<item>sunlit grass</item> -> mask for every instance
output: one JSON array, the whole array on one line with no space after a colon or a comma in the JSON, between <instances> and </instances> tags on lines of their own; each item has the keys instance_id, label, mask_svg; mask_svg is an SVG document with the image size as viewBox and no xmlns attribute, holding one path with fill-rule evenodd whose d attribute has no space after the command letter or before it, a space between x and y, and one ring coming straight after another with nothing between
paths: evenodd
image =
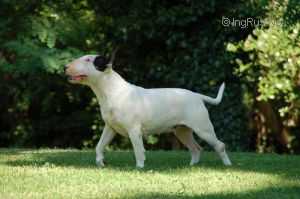
<instances>
[{"instance_id":1,"label":"sunlit grass","mask_svg":"<svg viewBox=\"0 0 300 199\"><path fill-rule=\"evenodd\" d=\"M1 149L0 154L0 198L20 198L24 199L39 198L139 198L180 198L184 199L199 198L215 199L219 198L234 199L262 198L283 199L300 198L300 156L281 156L273 154L265 155L259 155L251 153L229 153L235 165L229 168L225 167L214 153L205 152L202 157L202 163L193 167L188 166L189 158L188 152L182 151L174 151L170 152L158 151L147 152L146 168L142 170L136 170L132 152L123 151L115 152L110 152L106 154L108 164L106 168L100 169L95 166L94 161L95 155L93 151L63 150L17 150Z\"/></svg>"}]
</instances>

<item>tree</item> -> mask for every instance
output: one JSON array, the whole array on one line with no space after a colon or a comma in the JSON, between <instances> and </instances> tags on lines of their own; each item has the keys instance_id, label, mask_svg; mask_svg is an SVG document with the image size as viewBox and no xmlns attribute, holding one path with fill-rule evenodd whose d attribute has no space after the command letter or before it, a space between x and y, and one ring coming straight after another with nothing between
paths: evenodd
<instances>
[{"instance_id":1,"label":"tree","mask_svg":"<svg viewBox=\"0 0 300 199\"><path fill-rule=\"evenodd\" d=\"M291 153L299 150L299 144L300 100L299 88L300 84L300 32L300 26L299 19L300 5L299 1L290 0L292 1L272 1L267 8L268 12L261 27L258 27L244 40L235 45L231 44L228 45L228 50L237 55L236 62L238 66L236 72L240 77L244 79L253 100L251 105L255 108L253 121L257 132L257 150L261 152L266 151L287 151Z\"/></svg>"}]
</instances>

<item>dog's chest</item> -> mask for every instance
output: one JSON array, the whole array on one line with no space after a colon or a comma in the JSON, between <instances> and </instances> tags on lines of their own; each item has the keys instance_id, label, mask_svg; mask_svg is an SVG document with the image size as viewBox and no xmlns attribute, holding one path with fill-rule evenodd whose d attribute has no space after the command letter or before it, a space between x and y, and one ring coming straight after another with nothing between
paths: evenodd
<instances>
[{"instance_id":1,"label":"dog's chest","mask_svg":"<svg viewBox=\"0 0 300 199\"><path fill-rule=\"evenodd\" d=\"M118 118L116 114L116 111L111 108L102 108L101 111L102 116L104 120L105 121L111 123L116 123L118 120Z\"/></svg>"},{"instance_id":2,"label":"dog's chest","mask_svg":"<svg viewBox=\"0 0 300 199\"><path fill-rule=\"evenodd\" d=\"M102 109L101 107L101 112L103 120L113 128L118 133L123 135L127 135L126 129L125 129L123 124L121 115L119 111L115 108L103 107Z\"/></svg>"}]
</instances>

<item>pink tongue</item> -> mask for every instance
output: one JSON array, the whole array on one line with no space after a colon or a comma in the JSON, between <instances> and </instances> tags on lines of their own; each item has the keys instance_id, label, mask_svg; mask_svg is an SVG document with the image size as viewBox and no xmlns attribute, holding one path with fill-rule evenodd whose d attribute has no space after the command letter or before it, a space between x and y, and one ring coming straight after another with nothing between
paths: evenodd
<instances>
[{"instance_id":1,"label":"pink tongue","mask_svg":"<svg viewBox=\"0 0 300 199\"><path fill-rule=\"evenodd\" d=\"M81 80L83 78L80 76L76 76L72 78L75 80Z\"/></svg>"}]
</instances>

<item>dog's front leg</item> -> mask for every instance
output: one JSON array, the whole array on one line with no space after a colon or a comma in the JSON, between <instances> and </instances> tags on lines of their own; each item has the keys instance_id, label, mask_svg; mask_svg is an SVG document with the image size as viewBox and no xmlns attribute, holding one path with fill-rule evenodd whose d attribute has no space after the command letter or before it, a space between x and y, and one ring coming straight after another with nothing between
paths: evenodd
<instances>
[{"instance_id":1,"label":"dog's front leg","mask_svg":"<svg viewBox=\"0 0 300 199\"><path fill-rule=\"evenodd\" d=\"M115 135L115 132L107 125L105 125L105 126L102 133L101 137L96 147L96 164L99 166L104 166L104 161L103 163L104 155L103 155L105 147L110 143Z\"/></svg>"},{"instance_id":2,"label":"dog's front leg","mask_svg":"<svg viewBox=\"0 0 300 199\"><path fill-rule=\"evenodd\" d=\"M145 151L143 143L142 133L140 129L141 128L134 128L129 131L129 137L133 146L134 151L136 160L136 167L138 168L142 168L144 167L145 155Z\"/></svg>"}]
</instances>

